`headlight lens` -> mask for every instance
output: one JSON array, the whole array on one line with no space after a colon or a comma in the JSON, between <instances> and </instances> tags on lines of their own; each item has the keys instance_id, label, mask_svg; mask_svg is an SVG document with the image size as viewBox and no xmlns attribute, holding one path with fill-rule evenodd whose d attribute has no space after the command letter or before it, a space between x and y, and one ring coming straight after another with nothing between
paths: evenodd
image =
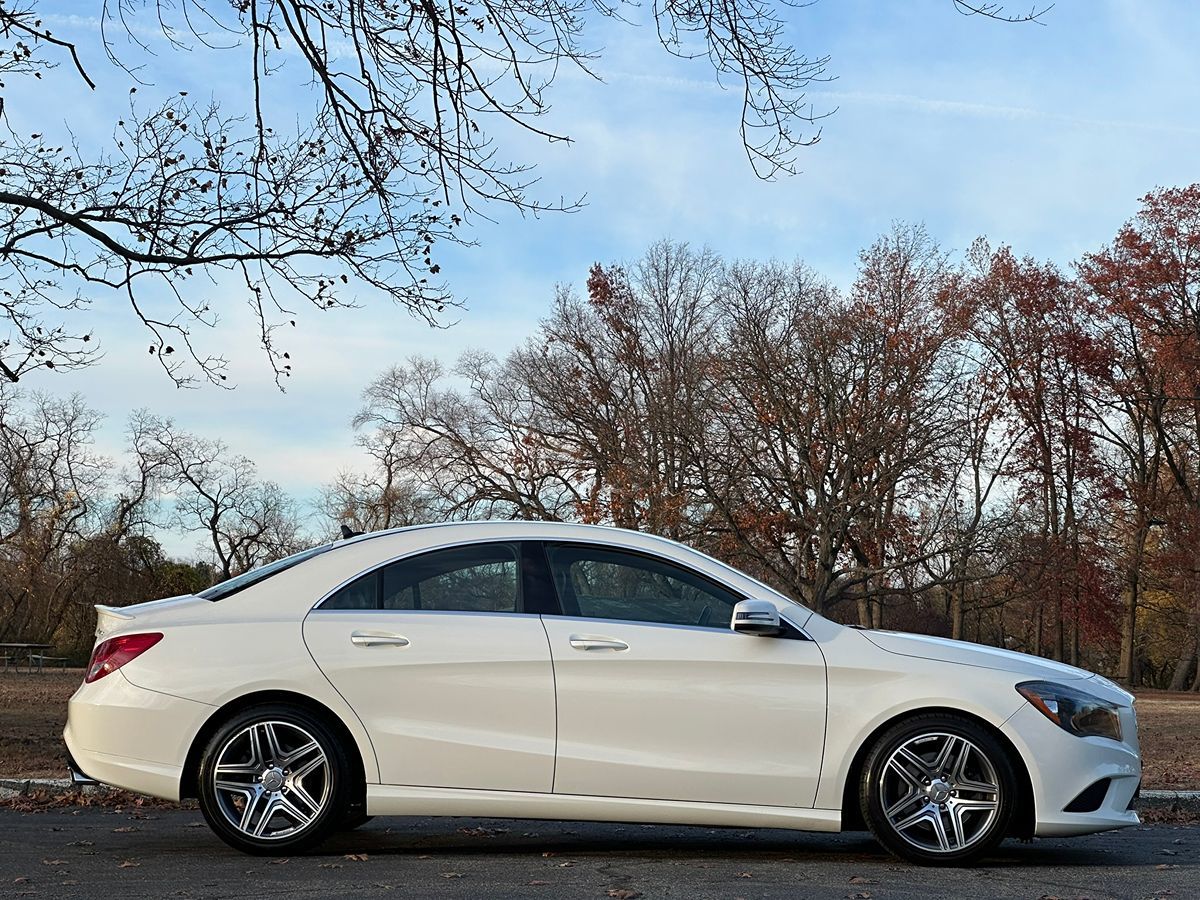
<instances>
[{"instance_id":1,"label":"headlight lens","mask_svg":"<svg viewBox=\"0 0 1200 900\"><path fill-rule=\"evenodd\" d=\"M1081 690L1052 682L1035 681L1018 684L1016 690L1045 716L1068 732L1080 736L1100 736L1119 741L1123 738L1117 705Z\"/></svg>"}]
</instances>

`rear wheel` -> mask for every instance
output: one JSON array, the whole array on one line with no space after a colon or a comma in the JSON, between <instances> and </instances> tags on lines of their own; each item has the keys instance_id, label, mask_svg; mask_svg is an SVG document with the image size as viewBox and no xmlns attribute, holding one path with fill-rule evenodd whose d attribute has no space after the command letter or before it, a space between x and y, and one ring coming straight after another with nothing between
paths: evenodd
<instances>
[{"instance_id":1,"label":"rear wheel","mask_svg":"<svg viewBox=\"0 0 1200 900\"><path fill-rule=\"evenodd\" d=\"M997 739L981 726L963 717L927 713L899 723L881 736L867 755L860 787L860 803L865 820L876 838L893 854L919 864L961 865L973 862L993 850L1007 834L1017 799L1016 780L1009 757Z\"/></svg>"},{"instance_id":2,"label":"rear wheel","mask_svg":"<svg viewBox=\"0 0 1200 900\"><path fill-rule=\"evenodd\" d=\"M269 704L242 711L220 727L210 740L202 756L199 778L201 810L212 830L231 847L253 854L301 853L323 841L346 820L351 792L351 769L343 746L319 718L302 708L285 704Z\"/></svg>"}]
</instances>

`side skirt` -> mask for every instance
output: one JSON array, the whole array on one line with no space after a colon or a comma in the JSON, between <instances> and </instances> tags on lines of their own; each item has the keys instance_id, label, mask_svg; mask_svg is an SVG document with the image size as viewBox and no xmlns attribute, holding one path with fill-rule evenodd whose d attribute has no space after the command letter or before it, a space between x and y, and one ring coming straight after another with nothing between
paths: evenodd
<instances>
[{"instance_id":1,"label":"side skirt","mask_svg":"<svg viewBox=\"0 0 1200 900\"><path fill-rule=\"evenodd\" d=\"M736 827L764 827L823 832L841 831L841 810L799 808L540 793L368 784L367 789L367 815L446 816L644 823Z\"/></svg>"}]
</instances>

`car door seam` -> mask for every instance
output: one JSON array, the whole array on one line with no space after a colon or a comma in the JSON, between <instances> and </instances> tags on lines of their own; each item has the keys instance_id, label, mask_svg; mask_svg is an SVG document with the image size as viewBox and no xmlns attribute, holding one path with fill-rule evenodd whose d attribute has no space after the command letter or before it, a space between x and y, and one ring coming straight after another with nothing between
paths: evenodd
<instances>
[{"instance_id":1,"label":"car door seam","mask_svg":"<svg viewBox=\"0 0 1200 900\"><path fill-rule=\"evenodd\" d=\"M384 783L383 772L374 740L370 732L358 711L327 674L317 659L308 643L305 631L305 626L309 617L315 610L310 610L300 622L300 632L301 642L317 670L354 716L360 726L375 759L377 779L380 784Z\"/></svg>"},{"instance_id":2,"label":"car door seam","mask_svg":"<svg viewBox=\"0 0 1200 900\"><path fill-rule=\"evenodd\" d=\"M551 668L554 703L554 717L555 727L554 750L552 762L552 775L550 792L554 794L556 785L559 732L559 700L557 686L556 667L551 640L543 615L539 614L538 617L545 635Z\"/></svg>"}]
</instances>

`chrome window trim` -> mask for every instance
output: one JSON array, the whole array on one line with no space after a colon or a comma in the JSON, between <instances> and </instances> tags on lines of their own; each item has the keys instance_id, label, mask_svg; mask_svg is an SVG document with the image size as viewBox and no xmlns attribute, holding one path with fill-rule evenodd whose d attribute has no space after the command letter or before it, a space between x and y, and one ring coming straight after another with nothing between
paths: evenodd
<instances>
[{"instance_id":1,"label":"chrome window trim","mask_svg":"<svg viewBox=\"0 0 1200 900\"><path fill-rule=\"evenodd\" d=\"M406 614L411 613L488 615L499 616L542 616L538 613L492 611L414 610L391 609L357 610L320 609L321 604L344 587L356 580L394 563L428 553L468 546L502 543L515 544L527 542L575 544L591 545L643 555L667 565L694 571L699 577L715 582L739 597L744 593L720 578L656 553L615 541L566 539L561 536L546 536L536 533L528 536L511 537L479 538L449 542L399 554L375 564L344 580L326 593L310 607L309 613L335 614L342 613ZM600 618L589 621L609 622L633 625L649 625L660 624L669 627L702 630L706 632L725 631L732 633L732 629L707 626L676 625L668 623L650 623L640 620L606 619ZM781 616L807 640L815 642L811 635L788 615L790 607L781 611ZM437 527L458 523L439 523L431 526L412 526L412 530ZM582 620L589 618L559 614L555 618ZM732 566L716 561L725 569L740 575ZM785 602L804 610L808 609L784 597ZM523 577L520 567L521 560L518 553L519 579Z\"/></svg>"},{"instance_id":2,"label":"chrome window trim","mask_svg":"<svg viewBox=\"0 0 1200 900\"><path fill-rule=\"evenodd\" d=\"M564 615L544 616L542 617L557 620L569 620L573 622L603 623L630 626L663 628L680 630L695 631L708 634L719 633L744 638L754 636L737 633L730 627L690 625L673 623L653 622L648 621ZM816 643L806 631L787 619L789 625L802 635L805 642Z\"/></svg>"},{"instance_id":3,"label":"chrome window trim","mask_svg":"<svg viewBox=\"0 0 1200 900\"><path fill-rule=\"evenodd\" d=\"M394 563L430 553L461 547L494 544L520 544L522 539L506 538L464 540L425 548L415 551L401 554L374 565L346 579L324 595L310 608L309 612L322 612L326 613L341 612L374 612L378 613L407 612L473 612L491 615L525 615L525 612L432 610L375 609L371 610L322 610L319 606L343 588L357 580L374 573ZM521 556L518 552L515 557L517 568L518 591L520 591L523 574L521 568Z\"/></svg>"},{"instance_id":4,"label":"chrome window trim","mask_svg":"<svg viewBox=\"0 0 1200 900\"><path fill-rule=\"evenodd\" d=\"M400 615L435 616L500 616L508 618L540 618L541 614L537 613L476 610L441 610L379 609L327 609L313 608L309 614L332 615L348 615L361 616L365 614L370 615L385 615L389 616Z\"/></svg>"}]
</instances>

